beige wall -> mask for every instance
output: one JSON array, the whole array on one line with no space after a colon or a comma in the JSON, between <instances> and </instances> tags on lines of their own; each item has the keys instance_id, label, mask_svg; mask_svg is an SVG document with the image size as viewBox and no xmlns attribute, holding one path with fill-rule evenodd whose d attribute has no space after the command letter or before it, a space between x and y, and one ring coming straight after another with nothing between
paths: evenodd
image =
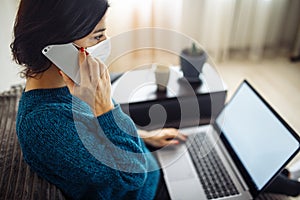
<instances>
[{"instance_id":1,"label":"beige wall","mask_svg":"<svg viewBox=\"0 0 300 200\"><path fill-rule=\"evenodd\" d=\"M0 70L0 92L9 89L11 85L16 84L23 82L25 81L21 79L20 79L18 74L19 68L19 66L12 61L12 58L9 46L12 40L12 31L13 23L17 6L17 1L13 0L1 0L0 13L0 47L1 45L0 54L0 63L1 61Z\"/></svg>"}]
</instances>

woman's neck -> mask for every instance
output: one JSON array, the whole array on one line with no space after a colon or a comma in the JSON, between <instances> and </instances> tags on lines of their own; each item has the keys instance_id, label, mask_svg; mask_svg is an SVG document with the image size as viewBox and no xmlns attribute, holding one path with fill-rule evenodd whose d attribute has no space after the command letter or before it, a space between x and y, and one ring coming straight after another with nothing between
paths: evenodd
<instances>
[{"instance_id":1,"label":"woman's neck","mask_svg":"<svg viewBox=\"0 0 300 200\"><path fill-rule=\"evenodd\" d=\"M59 69L54 65L52 65L48 70L40 74L33 78L27 78L25 91L27 91L37 89L43 89L58 88L66 86L66 85L63 80L59 73Z\"/></svg>"}]
</instances>

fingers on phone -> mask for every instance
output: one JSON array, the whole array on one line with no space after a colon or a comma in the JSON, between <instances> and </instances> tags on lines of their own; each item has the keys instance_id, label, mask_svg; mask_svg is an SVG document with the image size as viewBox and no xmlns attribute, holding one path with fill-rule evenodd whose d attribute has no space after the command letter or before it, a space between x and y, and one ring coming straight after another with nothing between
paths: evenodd
<instances>
[{"instance_id":1,"label":"fingers on phone","mask_svg":"<svg viewBox=\"0 0 300 200\"><path fill-rule=\"evenodd\" d=\"M107 79L108 70L105 64L98 59L96 58L94 59L98 62L100 71L100 77L103 78Z\"/></svg>"},{"instance_id":2,"label":"fingers on phone","mask_svg":"<svg viewBox=\"0 0 300 200\"><path fill-rule=\"evenodd\" d=\"M98 62L93 58L90 55L88 58L87 56L87 60L89 71L90 77L92 82L95 83L96 81L96 84L100 76L100 71Z\"/></svg>"},{"instance_id":3,"label":"fingers on phone","mask_svg":"<svg viewBox=\"0 0 300 200\"><path fill-rule=\"evenodd\" d=\"M61 75L63 79L70 91L73 91L73 89L75 85L74 81L70 78L63 72L60 70L59 72Z\"/></svg>"},{"instance_id":4,"label":"fingers on phone","mask_svg":"<svg viewBox=\"0 0 300 200\"><path fill-rule=\"evenodd\" d=\"M99 77L110 80L110 78L108 70L104 63L100 61L100 60L89 55L84 49L80 48L79 51L79 57L80 73L82 76L82 78L90 76L89 77L93 80L97 80Z\"/></svg>"},{"instance_id":5,"label":"fingers on phone","mask_svg":"<svg viewBox=\"0 0 300 200\"><path fill-rule=\"evenodd\" d=\"M80 48L78 52L79 56L78 54L79 60L79 65L81 65L84 61L85 60L87 55L85 53L84 48Z\"/></svg>"},{"instance_id":6,"label":"fingers on phone","mask_svg":"<svg viewBox=\"0 0 300 200\"><path fill-rule=\"evenodd\" d=\"M90 82L91 77L92 79L91 74L92 74L90 69L92 64L90 60L91 57L86 55L85 52L80 50L79 53L79 62L80 68L79 68L81 80L80 81L82 84Z\"/></svg>"}]
</instances>

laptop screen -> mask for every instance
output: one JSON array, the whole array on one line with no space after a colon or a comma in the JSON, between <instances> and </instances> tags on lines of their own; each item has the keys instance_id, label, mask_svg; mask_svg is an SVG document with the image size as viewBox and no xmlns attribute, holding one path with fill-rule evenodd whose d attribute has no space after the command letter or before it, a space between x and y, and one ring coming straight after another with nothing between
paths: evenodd
<instances>
[{"instance_id":1,"label":"laptop screen","mask_svg":"<svg viewBox=\"0 0 300 200\"><path fill-rule=\"evenodd\" d=\"M281 119L249 85L246 81L244 81L229 103L225 107L216 120L217 125L224 135L226 139L254 183L257 190L261 190L287 162L291 157L299 149L299 141L295 138L290 129Z\"/></svg>"}]
</instances>

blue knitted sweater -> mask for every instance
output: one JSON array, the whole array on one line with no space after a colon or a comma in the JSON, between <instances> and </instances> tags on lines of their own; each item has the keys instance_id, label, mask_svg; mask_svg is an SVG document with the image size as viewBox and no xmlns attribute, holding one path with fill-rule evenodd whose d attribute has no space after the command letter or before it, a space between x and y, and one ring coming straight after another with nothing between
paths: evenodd
<instances>
[{"instance_id":1,"label":"blue knitted sweater","mask_svg":"<svg viewBox=\"0 0 300 200\"><path fill-rule=\"evenodd\" d=\"M130 118L122 112L120 107L117 103L114 109L98 117L94 117L88 105L84 102L70 94L67 87L52 89L41 89L28 91L23 93L19 103L16 128L25 161L31 166L31 168L41 176L57 186L69 197L75 199L153 199L157 188L159 177L159 173L155 159L148 150L142 140L138 137L136 128Z\"/></svg>"}]
</instances>

